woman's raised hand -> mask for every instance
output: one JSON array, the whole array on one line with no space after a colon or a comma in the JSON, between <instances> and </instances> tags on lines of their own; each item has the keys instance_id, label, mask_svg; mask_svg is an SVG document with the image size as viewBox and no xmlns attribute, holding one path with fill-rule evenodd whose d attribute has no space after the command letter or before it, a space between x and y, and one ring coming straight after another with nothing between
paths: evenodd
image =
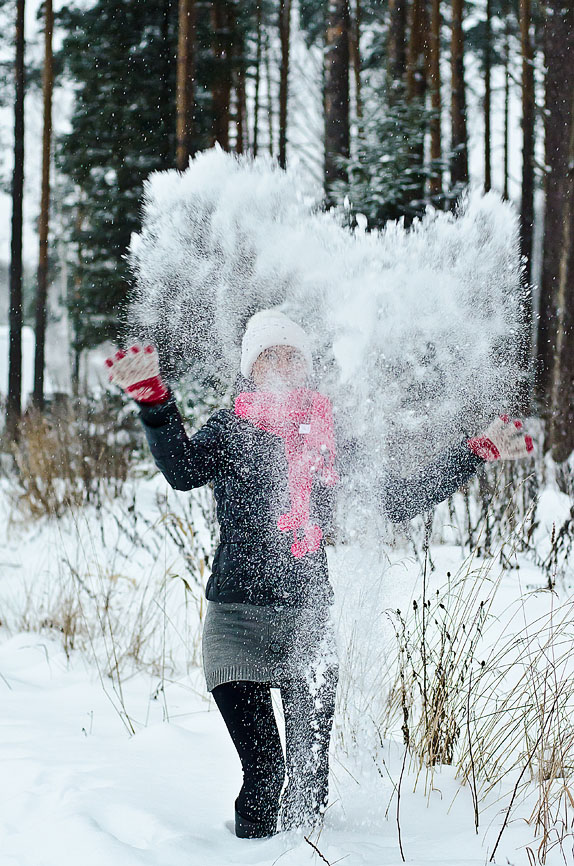
<instances>
[{"instance_id":1,"label":"woman's raised hand","mask_svg":"<svg viewBox=\"0 0 574 866\"><path fill-rule=\"evenodd\" d=\"M524 434L521 420L512 419L507 415L501 415L492 422L482 434L467 441L468 447L478 456L487 461L493 461L499 459L518 459L528 456L533 450L533 442L531 437Z\"/></svg>"},{"instance_id":2,"label":"woman's raised hand","mask_svg":"<svg viewBox=\"0 0 574 866\"><path fill-rule=\"evenodd\" d=\"M135 400L142 403L163 403L169 398L169 392L160 375L158 355L154 346L150 345L143 346L136 344L131 346L125 351L119 350L111 357L106 359L105 363L109 371L109 380L120 387L131 397Z\"/></svg>"}]
</instances>

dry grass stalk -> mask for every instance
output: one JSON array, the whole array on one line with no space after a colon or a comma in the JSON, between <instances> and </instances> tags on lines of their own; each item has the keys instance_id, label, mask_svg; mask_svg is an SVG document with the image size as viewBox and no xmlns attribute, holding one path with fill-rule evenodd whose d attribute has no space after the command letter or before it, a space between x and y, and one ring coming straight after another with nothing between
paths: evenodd
<instances>
[{"instance_id":1,"label":"dry grass stalk","mask_svg":"<svg viewBox=\"0 0 574 866\"><path fill-rule=\"evenodd\" d=\"M118 496L122 491L133 459L134 443L125 437L125 431L117 432L110 423L109 414L101 410L96 412L80 404L74 409L68 406L52 417L32 409L21 420L19 442L11 447L18 472L13 501L21 513L32 518L47 517L59 518L70 509L92 502L101 504L102 500Z\"/></svg>"},{"instance_id":2,"label":"dry grass stalk","mask_svg":"<svg viewBox=\"0 0 574 866\"><path fill-rule=\"evenodd\" d=\"M493 606L502 573L493 569L497 561L515 561L516 537L511 537L504 549L488 560L474 563L471 556L462 569L431 597L414 601L410 615L390 611L397 642L397 677L390 696L387 729L400 727L415 766L429 770L440 764L454 764L461 779L470 785L477 828L481 811L506 799L504 827L519 804L536 798L529 818L538 839L536 857L543 864L553 846L564 846L574 831L572 820L574 756L574 664L570 661L574 633L574 600L558 603L556 594L542 591L542 597L549 600L548 609L534 617L528 612L529 596L518 597L514 606L504 611L504 621L493 615ZM503 794L512 778L514 782L510 794ZM523 540L522 527L516 527L518 538Z\"/></svg>"}]
</instances>

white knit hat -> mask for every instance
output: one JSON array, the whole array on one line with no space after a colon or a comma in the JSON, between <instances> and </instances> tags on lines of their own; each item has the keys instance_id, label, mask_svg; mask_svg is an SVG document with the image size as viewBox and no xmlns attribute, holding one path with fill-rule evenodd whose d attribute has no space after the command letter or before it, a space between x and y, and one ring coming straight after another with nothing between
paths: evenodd
<instances>
[{"instance_id":1,"label":"white knit hat","mask_svg":"<svg viewBox=\"0 0 574 866\"><path fill-rule=\"evenodd\" d=\"M246 379L250 376L253 365L260 354L267 349L273 346L282 345L293 347L300 351L306 361L308 373L312 374L312 357L310 340L303 328L276 309L265 309L253 315L248 321L242 342L241 367L241 373Z\"/></svg>"}]
</instances>

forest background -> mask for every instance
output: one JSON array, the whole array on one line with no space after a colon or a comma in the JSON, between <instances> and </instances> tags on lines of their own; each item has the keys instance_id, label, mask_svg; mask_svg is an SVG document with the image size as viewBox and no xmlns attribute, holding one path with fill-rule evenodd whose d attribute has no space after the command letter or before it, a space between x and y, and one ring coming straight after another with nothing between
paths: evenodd
<instances>
[{"instance_id":1,"label":"forest background","mask_svg":"<svg viewBox=\"0 0 574 866\"><path fill-rule=\"evenodd\" d=\"M14 137L3 127L3 183L11 198L10 253L2 268L9 285L5 350L9 352L6 412L8 440L15 439L22 410L22 326L29 325L35 334L33 402L41 409L46 399L46 328L51 326L57 336L61 383L48 387L51 392L81 390L82 359L105 341L117 339L132 280L125 256L132 233L139 229L142 183L151 171L186 166L191 155L217 143L225 150L256 155L264 152L323 185L325 206L351 204L349 222L362 212L373 229L402 217L408 225L428 207L452 209L469 182L512 199L520 213L520 239L528 301L524 306L521 360L527 384L521 397L522 411L546 419L545 447L561 463L574 450L574 408L571 396L574 373L574 231L573 227L574 93L574 8L561 0L321 0L200 0L166 0L64 4L54 12L50 0L35 8L6 0L0 4L3 88L0 94L2 117L13 121ZM24 199L29 219L22 223ZM23 259L23 230L28 238Z\"/></svg>"},{"instance_id":2,"label":"forest background","mask_svg":"<svg viewBox=\"0 0 574 866\"><path fill-rule=\"evenodd\" d=\"M209 489L180 494L169 489L152 464L132 402L106 387L104 357L125 336L133 279L126 255L132 236L141 231L143 184L152 171L185 170L191 157L209 148L267 158L297 174L300 189L322 189L322 201L366 248L370 231L388 228L385 250L405 235L390 224L401 219L407 231L430 207L449 215L471 187L509 201L518 215L523 286L502 277L490 300L512 283L522 299L512 355L522 369L514 409L527 417L536 445L534 460L490 466L433 514L396 528L378 525L374 509L353 508L328 547L342 652L333 767L337 796L321 849L332 862L356 848L364 862L379 863L385 845L399 863L406 855L454 864L461 849L482 862L481 844L500 862L571 862L574 833L574 667L572 659L574 521L574 6L565 0L83 0L75 3L0 0L0 388L3 430L0 451L0 679L10 731L33 731L22 743L40 772L30 782L9 739L13 778L0 794L2 847L17 864L61 863L68 822L86 811L97 818L77 834L77 852L124 865L135 849L176 845L164 862L189 862L190 832L201 864L234 860L236 839L220 834L235 782L225 758L226 741L200 681L200 643L205 583L218 536ZM109 756L109 742L119 749L119 769L128 765L121 736L142 734L144 751L157 736L158 758L143 762L154 771L109 806L122 827L100 817L110 790L99 765L87 770L76 735ZM173 387L187 421L196 428L221 400L226 384L187 372ZM53 702L52 658L65 688L86 658L103 704L91 693ZM206 788L202 754L220 754L228 796ZM268 862L302 863L301 850L278 838L270 843ZM389 308L399 311L396 342L418 296L412 289ZM397 379L416 417L429 392ZM482 273L480 244L459 260L474 270L469 283L476 288ZM179 737L186 730L196 775L183 778ZM485 210L499 228L511 210L492 200ZM96 724L75 728L79 710L98 705ZM232 160L210 153L201 164L233 173ZM151 795L165 766L165 792L156 803ZM472 369L472 355L465 368L481 389L485 369ZM127 846L98 855L101 838ZM176 203L190 172L164 198ZM431 362L416 371L426 383L435 372ZM164 760L171 736L174 743L172 772ZM456 822L450 812L451 795L461 803ZM217 748L194 748L204 734ZM47 666L38 674L37 656L46 650ZM110 741L101 735L102 718L109 718ZM193 825L186 803L199 804ZM371 822L365 848L365 813ZM422 419L429 427L435 406Z\"/></svg>"}]
</instances>

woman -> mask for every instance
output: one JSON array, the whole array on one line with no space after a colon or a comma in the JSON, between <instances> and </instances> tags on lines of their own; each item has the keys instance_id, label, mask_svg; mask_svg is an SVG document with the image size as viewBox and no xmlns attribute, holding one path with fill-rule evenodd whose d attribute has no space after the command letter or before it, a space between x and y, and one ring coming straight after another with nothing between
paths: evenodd
<instances>
[{"instance_id":1,"label":"woman","mask_svg":"<svg viewBox=\"0 0 574 866\"><path fill-rule=\"evenodd\" d=\"M241 760L244 782L235 803L235 830L238 837L263 838L280 829L315 825L326 808L328 795L328 754L337 680L337 660L329 609L334 597L329 583L324 538L332 513L333 489L337 482L335 438L329 399L308 387L313 368L310 341L304 330L277 310L265 310L250 318L242 342L241 371L250 388L237 396L233 410L218 410L196 434L189 439L172 396L161 378L155 349L135 346L107 360L111 379L139 403L141 418L154 460L172 487L183 491L212 482L221 534L206 591L208 606L203 636L203 662L207 685L222 715ZM386 477L381 488L381 506L391 520L404 521L447 497L472 476L483 460L523 456L532 448L531 440L520 432L521 424L502 417L491 424L485 434L445 450L415 478ZM269 691L272 687L280 689L284 712L286 748L284 758Z\"/></svg>"}]
</instances>

